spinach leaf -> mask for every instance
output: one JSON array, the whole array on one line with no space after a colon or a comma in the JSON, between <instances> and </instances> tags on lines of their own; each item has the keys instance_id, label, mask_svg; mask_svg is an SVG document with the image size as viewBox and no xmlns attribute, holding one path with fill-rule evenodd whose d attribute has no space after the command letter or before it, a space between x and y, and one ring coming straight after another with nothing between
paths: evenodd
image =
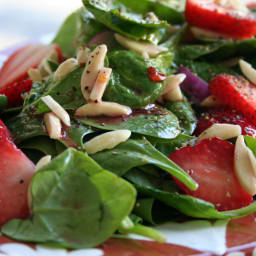
<instances>
[{"instance_id":1,"label":"spinach leaf","mask_svg":"<svg viewBox=\"0 0 256 256\"><path fill-rule=\"evenodd\" d=\"M159 72L163 72L168 75L170 73L170 69L172 62L173 53L169 52L160 55L155 59L151 59L149 60L145 59L135 52L123 50L121 51L116 51L112 52L109 56L110 67L112 67L113 71L110 81L104 94L104 99L108 101L113 101L125 105L136 108L144 106L154 102L160 95L164 89L166 83L162 82L154 82L149 79L148 73L147 69L151 66L155 67Z\"/></svg>"},{"instance_id":2,"label":"spinach leaf","mask_svg":"<svg viewBox=\"0 0 256 256\"><path fill-rule=\"evenodd\" d=\"M206 43L191 45L181 45L178 50L179 56L183 59L194 59L201 58L213 61L218 61L223 60L234 57L241 56L246 56L250 57L250 56L254 55L255 50L256 46L256 38L241 40L224 40L216 42L210 43Z\"/></svg>"},{"instance_id":3,"label":"spinach leaf","mask_svg":"<svg viewBox=\"0 0 256 256\"><path fill-rule=\"evenodd\" d=\"M146 40L150 40L155 42L159 42L159 31L164 28L168 28L169 26L167 22L153 19L149 16L145 16L139 13L134 12L128 7L121 3L121 1L113 0L103 0L99 1L95 0L83 0L85 7L94 15L97 20L112 30L113 30L129 37L131 37L137 40L141 39Z\"/></svg>"},{"instance_id":4,"label":"spinach leaf","mask_svg":"<svg viewBox=\"0 0 256 256\"><path fill-rule=\"evenodd\" d=\"M244 136L244 139L247 146L254 154L256 158L256 138L255 138L251 136Z\"/></svg>"},{"instance_id":5,"label":"spinach leaf","mask_svg":"<svg viewBox=\"0 0 256 256\"><path fill-rule=\"evenodd\" d=\"M184 11L185 3L184 1L180 0L179 1L175 0L168 1L164 0L158 1L160 0L140 0L139 2L135 0L118 0L124 5L137 13L139 13L143 15L145 15L150 12L154 12L160 20L165 20L172 24L180 24L184 22L184 18L181 12Z\"/></svg>"},{"instance_id":6,"label":"spinach leaf","mask_svg":"<svg viewBox=\"0 0 256 256\"><path fill-rule=\"evenodd\" d=\"M180 132L179 123L177 117L169 111L159 107L153 107L146 110L135 110L132 115L124 117L106 117L84 118L78 119L80 123L89 126L97 128L104 130L114 130L127 129L134 133L141 134L153 137L161 138L166 139L171 139L177 137Z\"/></svg>"},{"instance_id":7,"label":"spinach leaf","mask_svg":"<svg viewBox=\"0 0 256 256\"><path fill-rule=\"evenodd\" d=\"M187 145L190 141L192 141L194 137L187 135L183 133L180 133L176 138L170 139L162 139L150 137L147 137L150 142L155 146L155 148L165 155L168 156L173 153L176 149Z\"/></svg>"},{"instance_id":8,"label":"spinach leaf","mask_svg":"<svg viewBox=\"0 0 256 256\"><path fill-rule=\"evenodd\" d=\"M256 210L256 202L246 207L235 210L218 212L215 208L214 205L210 203L200 199L187 195L179 194L176 186L173 186L173 191L164 189L161 185L160 187L157 182L152 183L152 180L149 175L145 175L142 171L133 171L124 176L133 183L138 192L145 196L154 198L175 209L182 213L182 214L196 218L217 219L235 218L239 218L248 215L252 213Z\"/></svg>"},{"instance_id":9,"label":"spinach leaf","mask_svg":"<svg viewBox=\"0 0 256 256\"><path fill-rule=\"evenodd\" d=\"M194 112L189 103L185 98L184 101L174 102L170 102L166 104L165 103L165 107L177 116L180 122L181 131L185 134L190 135L193 133L196 127L197 121L197 119Z\"/></svg>"},{"instance_id":10,"label":"spinach leaf","mask_svg":"<svg viewBox=\"0 0 256 256\"><path fill-rule=\"evenodd\" d=\"M34 176L30 185L30 190L32 198L32 215L29 219L23 220L14 219L3 226L1 232L7 236L17 240L41 243L54 243L67 248L82 248L93 247L103 242L111 236L118 228L122 220L129 215L134 205L136 195L136 191L129 183L109 172L104 170L85 154L73 149L68 149L48 164L40 169Z\"/></svg>"},{"instance_id":11,"label":"spinach leaf","mask_svg":"<svg viewBox=\"0 0 256 256\"><path fill-rule=\"evenodd\" d=\"M161 169L170 174L178 179L188 187L192 190L196 190L197 186L196 182L184 171L173 162L157 150L145 139L130 139L125 142L120 144L114 148L109 150L105 150L92 155L93 159L104 168L120 176L124 175L128 171L133 168L145 165L153 165Z\"/></svg>"},{"instance_id":12,"label":"spinach leaf","mask_svg":"<svg viewBox=\"0 0 256 256\"><path fill-rule=\"evenodd\" d=\"M105 27L94 19L93 15L89 13L89 11L84 8L81 8L69 15L66 19L62 25L53 41L53 42L58 44L66 57L70 57L75 56L77 50L79 46L83 45L83 46L87 44L91 38L100 32L104 31Z\"/></svg>"}]
</instances>

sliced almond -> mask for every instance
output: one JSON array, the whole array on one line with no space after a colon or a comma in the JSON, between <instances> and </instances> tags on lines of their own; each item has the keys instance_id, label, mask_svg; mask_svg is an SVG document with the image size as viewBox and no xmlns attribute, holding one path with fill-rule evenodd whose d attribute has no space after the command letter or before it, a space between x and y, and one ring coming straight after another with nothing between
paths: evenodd
<instances>
[{"instance_id":1,"label":"sliced almond","mask_svg":"<svg viewBox=\"0 0 256 256\"><path fill-rule=\"evenodd\" d=\"M229 139L241 135L241 128L239 125L225 124L213 124L213 125L200 134L200 135L197 140L197 142L199 142L204 139L208 139L216 137L223 140Z\"/></svg>"},{"instance_id":2,"label":"sliced almond","mask_svg":"<svg viewBox=\"0 0 256 256\"><path fill-rule=\"evenodd\" d=\"M44 121L49 137L53 139L60 139L61 137L61 130L62 128L60 119L53 113L51 111L50 113L46 113L44 116Z\"/></svg>"},{"instance_id":3,"label":"sliced almond","mask_svg":"<svg viewBox=\"0 0 256 256\"><path fill-rule=\"evenodd\" d=\"M35 171L37 171L42 167L47 164L51 161L51 155L47 155L43 157L42 157L37 163L35 167Z\"/></svg>"},{"instance_id":4,"label":"sliced almond","mask_svg":"<svg viewBox=\"0 0 256 256\"><path fill-rule=\"evenodd\" d=\"M112 70L111 68L103 68L99 73L97 78L90 95L90 100L94 102L100 102L101 100L107 85L109 82L111 76Z\"/></svg>"},{"instance_id":5,"label":"sliced almond","mask_svg":"<svg viewBox=\"0 0 256 256\"><path fill-rule=\"evenodd\" d=\"M204 107L216 107L221 105L221 104L217 98L214 97L216 96L210 95L201 102L200 105Z\"/></svg>"},{"instance_id":6,"label":"sliced almond","mask_svg":"<svg viewBox=\"0 0 256 256\"><path fill-rule=\"evenodd\" d=\"M155 45L148 42L142 41L137 41L121 35L119 34L115 34L115 39L124 47L130 50L132 50L138 53L144 57L145 57L145 52L151 57L155 57L160 53L168 50L167 48Z\"/></svg>"},{"instance_id":7,"label":"sliced almond","mask_svg":"<svg viewBox=\"0 0 256 256\"><path fill-rule=\"evenodd\" d=\"M101 102L99 103L89 103L83 106L76 110L75 115L83 117L84 116L98 116L102 115L109 116L118 116L127 115L131 114L132 111L130 107L126 106L113 102Z\"/></svg>"},{"instance_id":8,"label":"sliced almond","mask_svg":"<svg viewBox=\"0 0 256 256\"><path fill-rule=\"evenodd\" d=\"M237 139L235 146L234 166L235 168L236 175L240 183L247 192L251 195L255 195L256 193L256 177L252 168L248 149L246 145L245 144L243 136L239 135Z\"/></svg>"},{"instance_id":9,"label":"sliced almond","mask_svg":"<svg viewBox=\"0 0 256 256\"><path fill-rule=\"evenodd\" d=\"M226 36L213 31L208 30L197 27L190 27L190 30L195 37L198 38L202 38L202 37L215 39L226 38L228 39L228 37Z\"/></svg>"},{"instance_id":10,"label":"sliced almond","mask_svg":"<svg viewBox=\"0 0 256 256\"><path fill-rule=\"evenodd\" d=\"M166 101L169 101L174 102L183 100L183 96L180 88L180 84L185 80L186 76L185 74L179 74L175 75L171 75L166 78L166 86L162 96L163 96Z\"/></svg>"},{"instance_id":11,"label":"sliced almond","mask_svg":"<svg viewBox=\"0 0 256 256\"><path fill-rule=\"evenodd\" d=\"M240 61L239 59L239 62L240 68L242 72L249 81L256 85L256 71L252 66L252 65L245 61L241 59Z\"/></svg>"},{"instance_id":12,"label":"sliced almond","mask_svg":"<svg viewBox=\"0 0 256 256\"><path fill-rule=\"evenodd\" d=\"M78 63L76 59L74 58L70 58L68 59L62 63L61 63L57 69L54 74L54 80L56 81L60 81L76 68L78 65Z\"/></svg>"},{"instance_id":13,"label":"sliced almond","mask_svg":"<svg viewBox=\"0 0 256 256\"><path fill-rule=\"evenodd\" d=\"M70 119L69 115L64 108L49 95L45 96L40 99L55 113L57 117L61 119L61 120L66 126L70 126Z\"/></svg>"},{"instance_id":14,"label":"sliced almond","mask_svg":"<svg viewBox=\"0 0 256 256\"><path fill-rule=\"evenodd\" d=\"M86 143L85 144L85 150L86 150L88 154L94 154L100 151L107 149L111 149L115 147L119 144L128 140L131 135L131 131L127 130L116 130L118 131L113 131L105 133L101 135L97 136Z\"/></svg>"},{"instance_id":15,"label":"sliced almond","mask_svg":"<svg viewBox=\"0 0 256 256\"><path fill-rule=\"evenodd\" d=\"M250 161L254 175L256 176L256 158L253 152L247 147L248 151L248 153Z\"/></svg>"},{"instance_id":16,"label":"sliced almond","mask_svg":"<svg viewBox=\"0 0 256 256\"><path fill-rule=\"evenodd\" d=\"M90 99L89 98L90 93L100 71L101 70L103 69L104 65L105 58L107 53L107 46L105 45L101 45L97 47L96 47L89 57L82 75L81 82L81 89L82 93L86 100Z\"/></svg>"},{"instance_id":17,"label":"sliced almond","mask_svg":"<svg viewBox=\"0 0 256 256\"><path fill-rule=\"evenodd\" d=\"M28 71L29 78L34 82L41 82L43 78L42 77L41 73L40 73L39 69L32 68L31 67Z\"/></svg>"},{"instance_id":18,"label":"sliced almond","mask_svg":"<svg viewBox=\"0 0 256 256\"><path fill-rule=\"evenodd\" d=\"M89 56L91 52L89 48L87 48L81 47L78 51L77 56L77 60L79 65L86 64L88 62Z\"/></svg>"}]
</instances>

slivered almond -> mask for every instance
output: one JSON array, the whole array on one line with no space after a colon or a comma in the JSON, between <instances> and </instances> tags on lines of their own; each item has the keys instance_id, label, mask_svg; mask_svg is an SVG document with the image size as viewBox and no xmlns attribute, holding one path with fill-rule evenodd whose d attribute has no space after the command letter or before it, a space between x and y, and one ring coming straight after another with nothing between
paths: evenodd
<instances>
[{"instance_id":1,"label":"slivered almond","mask_svg":"<svg viewBox=\"0 0 256 256\"><path fill-rule=\"evenodd\" d=\"M256 176L256 159L254 154L247 146L248 152L248 153L250 161L254 175Z\"/></svg>"},{"instance_id":2,"label":"slivered almond","mask_svg":"<svg viewBox=\"0 0 256 256\"><path fill-rule=\"evenodd\" d=\"M77 60L79 65L84 64L86 64L88 60L89 56L91 52L89 48L87 48L81 47L78 51L77 56Z\"/></svg>"},{"instance_id":3,"label":"slivered almond","mask_svg":"<svg viewBox=\"0 0 256 256\"><path fill-rule=\"evenodd\" d=\"M197 27L190 27L190 30L192 33L196 38L205 37L214 39L227 38L229 37L226 36L221 34L208 30Z\"/></svg>"},{"instance_id":4,"label":"slivered almond","mask_svg":"<svg viewBox=\"0 0 256 256\"><path fill-rule=\"evenodd\" d=\"M200 104L201 106L206 107L214 107L219 106L222 104L214 97L216 96L211 95L209 96L203 100Z\"/></svg>"},{"instance_id":5,"label":"slivered almond","mask_svg":"<svg viewBox=\"0 0 256 256\"><path fill-rule=\"evenodd\" d=\"M49 95L42 97L41 99L56 115L66 126L70 126L70 119L69 115L64 108Z\"/></svg>"},{"instance_id":6,"label":"slivered almond","mask_svg":"<svg viewBox=\"0 0 256 256\"><path fill-rule=\"evenodd\" d=\"M96 102L100 102L101 100L107 85L109 82L112 71L112 69L110 68L103 68L99 73L95 83L92 89L90 96L90 100Z\"/></svg>"},{"instance_id":7,"label":"slivered almond","mask_svg":"<svg viewBox=\"0 0 256 256\"><path fill-rule=\"evenodd\" d=\"M162 96L163 96L165 100L174 102L183 100L183 96L180 88L180 84L185 80L186 76L185 74L178 74L176 75L171 75L166 78L166 86Z\"/></svg>"},{"instance_id":8,"label":"slivered almond","mask_svg":"<svg viewBox=\"0 0 256 256\"><path fill-rule=\"evenodd\" d=\"M51 111L50 113L46 113L44 116L44 121L49 137L53 139L60 139L61 137L61 130L62 128L60 119L53 113Z\"/></svg>"},{"instance_id":9,"label":"slivered almond","mask_svg":"<svg viewBox=\"0 0 256 256\"><path fill-rule=\"evenodd\" d=\"M251 195L255 195L256 193L256 177L254 173L250 159L249 152L247 147L245 144L244 139L242 135L239 135L237 139L235 146L234 166L236 175L240 183L247 192Z\"/></svg>"},{"instance_id":10,"label":"slivered almond","mask_svg":"<svg viewBox=\"0 0 256 256\"><path fill-rule=\"evenodd\" d=\"M47 164L51 161L51 155L47 155L43 157L42 157L37 163L35 167L35 171L37 171L42 167Z\"/></svg>"},{"instance_id":11,"label":"slivered almond","mask_svg":"<svg viewBox=\"0 0 256 256\"><path fill-rule=\"evenodd\" d=\"M155 57L160 53L168 50L167 48L155 45L148 42L142 41L137 41L121 35L119 34L115 34L115 39L124 47L130 50L132 50L138 53L144 57L145 57L145 52L151 57Z\"/></svg>"},{"instance_id":12,"label":"slivered almond","mask_svg":"<svg viewBox=\"0 0 256 256\"><path fill-rule=\"evenodd\" d=\"M115 147L119 144L128 140L131 135L131 131L127 130L116 130L118 131L113 131L105 133L101 135L97 136L86 143L85 144L85 150L86 150L88 154L93 154L101 151L107 149L111 149Z\"/></svg>"},{"instance_id":13,"label":"slivered almond","mask_svg":"<svg viewBox=\"0 0 256 256\"><path fill-rule=\"evenodd\" d=\"M39 66L39 68L38 68L43 78L48 76L48 75L52 74L52 71L47 60L49 59L53 61L58 62L59 57L57 52L54 48L51 53L47 56L49 57L44 58Z\"/></svg>"},{"instance_id":14,"label":"slivered almond","mask_svg":"<svg viewBox=\"0 0 256 256\"><path fill-rule=\"evenodd\" d=\"M252 65L245 61L241 59L240 61L239 59L239 62L240 68L242 72L249 81L256 85L256 71L252 66Z\"/></svg>"},{"instance_id":15,"label":"slivered almond","mask_svg":"<svg viewBox=\"0 0 256 256\"><path fill-rule=\"evenodd\" d=\"M107 46L105 45L101 45L97 47L96 47L89 57L82 75L81 82L81 90L83 95L86 100L90 99L89 98L90 93L100 71L104 66L104 62L107 52Z\"/></svg>"},{"instance_id":16,"label":"slivered almond","mask_svg":"<svg viewBox=\"0 0 256 256\"><path fill-rule=\"evenodd\" d=\"M199 142L204 139L214 138L215 137L219 138L223 140L229 139L241 135L241 128L239 125L225 124L213 124L213 125L200 134L200 135L197 140L197 142Z\"/></svg>"},{"instance_id":17,"label":"slivered almond","mask_svg":"<svg viewBox=\"0 0 256 256\"><path fill-rule=\"evenodd\" d=\"M61 63L57 69L54 74L54 80L56 81L60 81L71 72L78 66L78 63L76 59L74 58L70 58L68 59L62 63Z\"/></svg>"},{"instance_id":18,"label":"slivered almond","mask_svg":"<svg viewBox=\"0 0 256 256\"><path fill-rule=\"evenodd\" d=\"M118 116L127 115L131 114L132 111L130 107L118 104L119 103L111 102L101 102L99 103L89 103L83 106L76 110L75 115L78 116L98 116L102 115L111 116Z\"/></svg>"},{"instance_id":19,"label":"slivered almond","mask_svg":"<svg viewBox=\"0 0 256 256\"><path fill-rule=\"evenodd\" d=\"M39 69L31 68L28 70L28 74L30 78L33 82L41 82L43 78L42 77L41 73L40 73Z\"/></svg>"}]
</instances>

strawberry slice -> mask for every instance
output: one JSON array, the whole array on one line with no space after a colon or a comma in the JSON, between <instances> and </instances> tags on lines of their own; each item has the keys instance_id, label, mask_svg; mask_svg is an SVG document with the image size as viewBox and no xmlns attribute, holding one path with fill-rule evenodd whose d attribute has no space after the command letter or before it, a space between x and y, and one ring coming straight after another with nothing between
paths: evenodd
<instances>
[{"instance_id":1,"label":"strawberry slice","mask_svg":"<svg viewBox=\"0 0 256 256\"><path fill-rule=\"evenodd\" d=\"M192 191L187 188L179 181L175 180L179 187L189 195L205 200L214 204L217 209L221 211L237 209L248 205L254 200L242 187L235 176L234 167L234 145L226 141L215 138L213 139L206 139L202 141L194 147L188 146L181 148L168 157L191 175L191 177L200 185L196 191Z\"/></svg>"},{"instance_id":2,"label":"strawberry slice","mask_svg":"<svg viewBox=\"0 0 256 256\"><path fill-rule=\"evenodd\" d=\"M222 34L231 37L238 39L243 39L250 38L256 35L256 20L252 14L228 8L219 5L215 3L217 1L193 0L187 0L186 5L185 16L187 21L190 25Z\"/></svg>"},{"instance_id":3,"label":"strawberry slice","mask_svg":"<svg viewBox=\"0 0 256 256\"><path fill-rule=\"evenodd\" d=\"M217 76L210 82L209 87L212 94L219 100L229 107L235 109L243 114L252 124L256 125L256 87L243 78L241 77L237 77L230 75L223 74Z\"/></svg>"},{"instance_id":4,"label":"strawberry slice","mask_svg":"<svg viewBox=\"0 0 256 256\"><path fill-rule=\"evenodd\" d=\"M34 173L34 165L15 145L10 139L11 135L1 120L0 123L0 153L1 151L0 160L0 226L9 220L15 218L25 218L29 216L29 211L27 198L28 190L28 186Z\"/></svg>"},{"instance_id":5,"label":"strawberry slice","mask_svg":"<svg viewBox=\"0 0 256 256\"><path fill-rule=\"evenodd\" d=\"M53 51L56 51L59 57L59 60L63 57L59 48L55 43L51 45L28 45L20 49L13 53L5 63L0 71L0 91L11 90L7 87L18 85L16 83L28 78L27 72L29 68L36 67L41 63L43 59L49 57ZM17 93L19 95L14 97L19 97L20 94L20 89ZM12 96L15 92L15 89L12 90Z\"/></svg>"},{"instance_id":6,"label":"strawberry slice","mask_svg":"<svg viewBox=\"0 0 256 256\"><path fill-rule=\"evenodd\" d=\"M4 94L8 99L8 103L7 107L18 105L22 104L23 101L22 94L30 91L33 81L28 79L29 80L24 80L16 82L13 84L11 84L3 88L0 88L0 94Z\"/></svg>"},{"instance_id":7,"label":"strawberry slice","mask_svg":"<svg viewBox=\"0 0 256 256\"><path fill-rule=\"evenodd\" d=\"M235 110L233 110L226 108L214 108L212 109L211 109L207 112L202 114L198 119L197 127L195 131L195 135L198 136L205 130L214 124L221 123L225 123L229 124L240 125L242 132L243 135L248 135L254 137L256 137L256 125L255 125L251 123L241 114Z\"/></svg>"}]
</instances>

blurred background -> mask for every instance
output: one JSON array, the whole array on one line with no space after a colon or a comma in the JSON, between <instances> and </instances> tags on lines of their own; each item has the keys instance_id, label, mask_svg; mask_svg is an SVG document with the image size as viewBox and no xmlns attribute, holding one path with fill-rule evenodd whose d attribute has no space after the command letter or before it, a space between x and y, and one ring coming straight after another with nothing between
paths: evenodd
<instances>
[{"instance_id":1,"label":"blurred background","mask_svg":"<svg viewBox=\"0 0 256 256\"><path fill-rule=\"evenodd\" d=\"M13 45L33 39L47 41L51 40L66 16L74 10L82 6L82 0L0 0L0 51Z\"/></svg>"}]
</instances>

